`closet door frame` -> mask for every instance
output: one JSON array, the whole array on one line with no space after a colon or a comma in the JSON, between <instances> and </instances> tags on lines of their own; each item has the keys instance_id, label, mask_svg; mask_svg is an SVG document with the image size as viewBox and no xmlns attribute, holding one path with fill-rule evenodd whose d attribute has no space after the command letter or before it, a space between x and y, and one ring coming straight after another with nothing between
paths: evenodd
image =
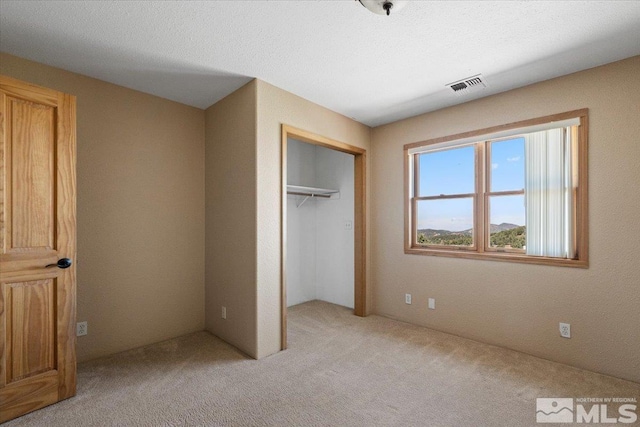
<instances>
[{"instance_id":1,"label":"closet door frame","mask_svg":"<svg viewBox=\"0 0 640 427\"><path fill-rule=\"evenodd\" d=\"M287 202L287 139L292 138L307 143L320 146L354 155L354 245L355 249L354 258L354 314L363 318L367 315L366 298L367 285L366 280L366 149L354 146L284 124L283 123L281 135L282 139L281 150L281 191L282 195L281 216L281 350L287 349L287 315L286 292Z\"/></svg>"}]
</instances>

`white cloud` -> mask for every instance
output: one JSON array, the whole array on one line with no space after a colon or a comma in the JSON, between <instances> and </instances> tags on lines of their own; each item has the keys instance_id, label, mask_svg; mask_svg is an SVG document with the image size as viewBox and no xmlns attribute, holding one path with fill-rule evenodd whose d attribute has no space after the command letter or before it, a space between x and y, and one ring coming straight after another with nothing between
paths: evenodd
<instances>
[{"instance_id":1,"label":"white cloud","mask_svg":"<svg viewBox=\"0 0 640 427\"><path fill-rule=\"evenodd\" d=\"M511 157L507 158L507 161L510 162L516 162L520 160L520 156L515 156L517 157Z\"/></svg>"},{"instance_id":2,"label":"white cloud","mask_svg":"<svg viewBox=\"0 0 640 427\"><path fill-rule=\"evenodd\" d=\"M492 163L491 167L492 167L493 170L497 169L499 166L499 164L497 163Z\"/></svg>"}]
</instances>

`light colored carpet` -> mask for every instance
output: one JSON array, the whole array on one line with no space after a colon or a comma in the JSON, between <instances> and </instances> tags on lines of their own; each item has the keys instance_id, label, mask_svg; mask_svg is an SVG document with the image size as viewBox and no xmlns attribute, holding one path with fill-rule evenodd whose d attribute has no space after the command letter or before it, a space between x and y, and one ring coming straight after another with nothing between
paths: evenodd
<instances>
[{"instance_id":1,"label":"light colored carpet","mask_svg":"<svg viewBox=\"0 0 640 427\"><path fill-rule=\"evenodd\" d=\"M354 317L349 309L318 301L289 308L289 349L259 361L252 360L212 335L201 332L82 364L78 368L78 393L76 397L9 422L4 427L29 426L432 426L536 426L536 397L640 397L640 385L547 361L520 353L471 341L378 316Z\"/></svg>"}]
</instances>

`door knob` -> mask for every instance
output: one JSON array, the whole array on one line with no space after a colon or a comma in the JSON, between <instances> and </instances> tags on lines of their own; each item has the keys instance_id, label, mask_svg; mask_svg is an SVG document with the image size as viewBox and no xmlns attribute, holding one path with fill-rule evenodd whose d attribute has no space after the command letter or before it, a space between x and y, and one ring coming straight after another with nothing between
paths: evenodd
<instances>
[{"instance_id":1,"label":"door knob","mask_svg":"<svg viewBox=\"0 0 640 427\"><path fill-rule=\"evenodd\" d=\"M72 260L68 258L62 258L58 260L56 264L50 264L45 267L46 268L53 267L57 267L61 269L65 269L70 267L72 264Z\"/></svg>"}]
</instances>

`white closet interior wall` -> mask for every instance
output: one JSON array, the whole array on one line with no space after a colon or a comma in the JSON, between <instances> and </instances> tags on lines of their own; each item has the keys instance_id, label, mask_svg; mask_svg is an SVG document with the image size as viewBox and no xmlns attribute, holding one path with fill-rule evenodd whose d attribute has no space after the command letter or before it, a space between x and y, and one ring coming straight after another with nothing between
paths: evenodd
<instances>
[{"instance_id":1,"label":"white closet interior wall","mask_svg":"<svg viewBox=\"0 0 640 427\"><path fill-rule=\"evenodd\" d=\"M287 200L287 252L286 269L287 307L316 299L322 300L352 308L354 307L354 156L334 150L302 142L288 138L287 145L287 184L340 190L340 197L335 199L310 199L298 208L296 206L302 196L288 195Z\"/></svg>"}]
</instances>

